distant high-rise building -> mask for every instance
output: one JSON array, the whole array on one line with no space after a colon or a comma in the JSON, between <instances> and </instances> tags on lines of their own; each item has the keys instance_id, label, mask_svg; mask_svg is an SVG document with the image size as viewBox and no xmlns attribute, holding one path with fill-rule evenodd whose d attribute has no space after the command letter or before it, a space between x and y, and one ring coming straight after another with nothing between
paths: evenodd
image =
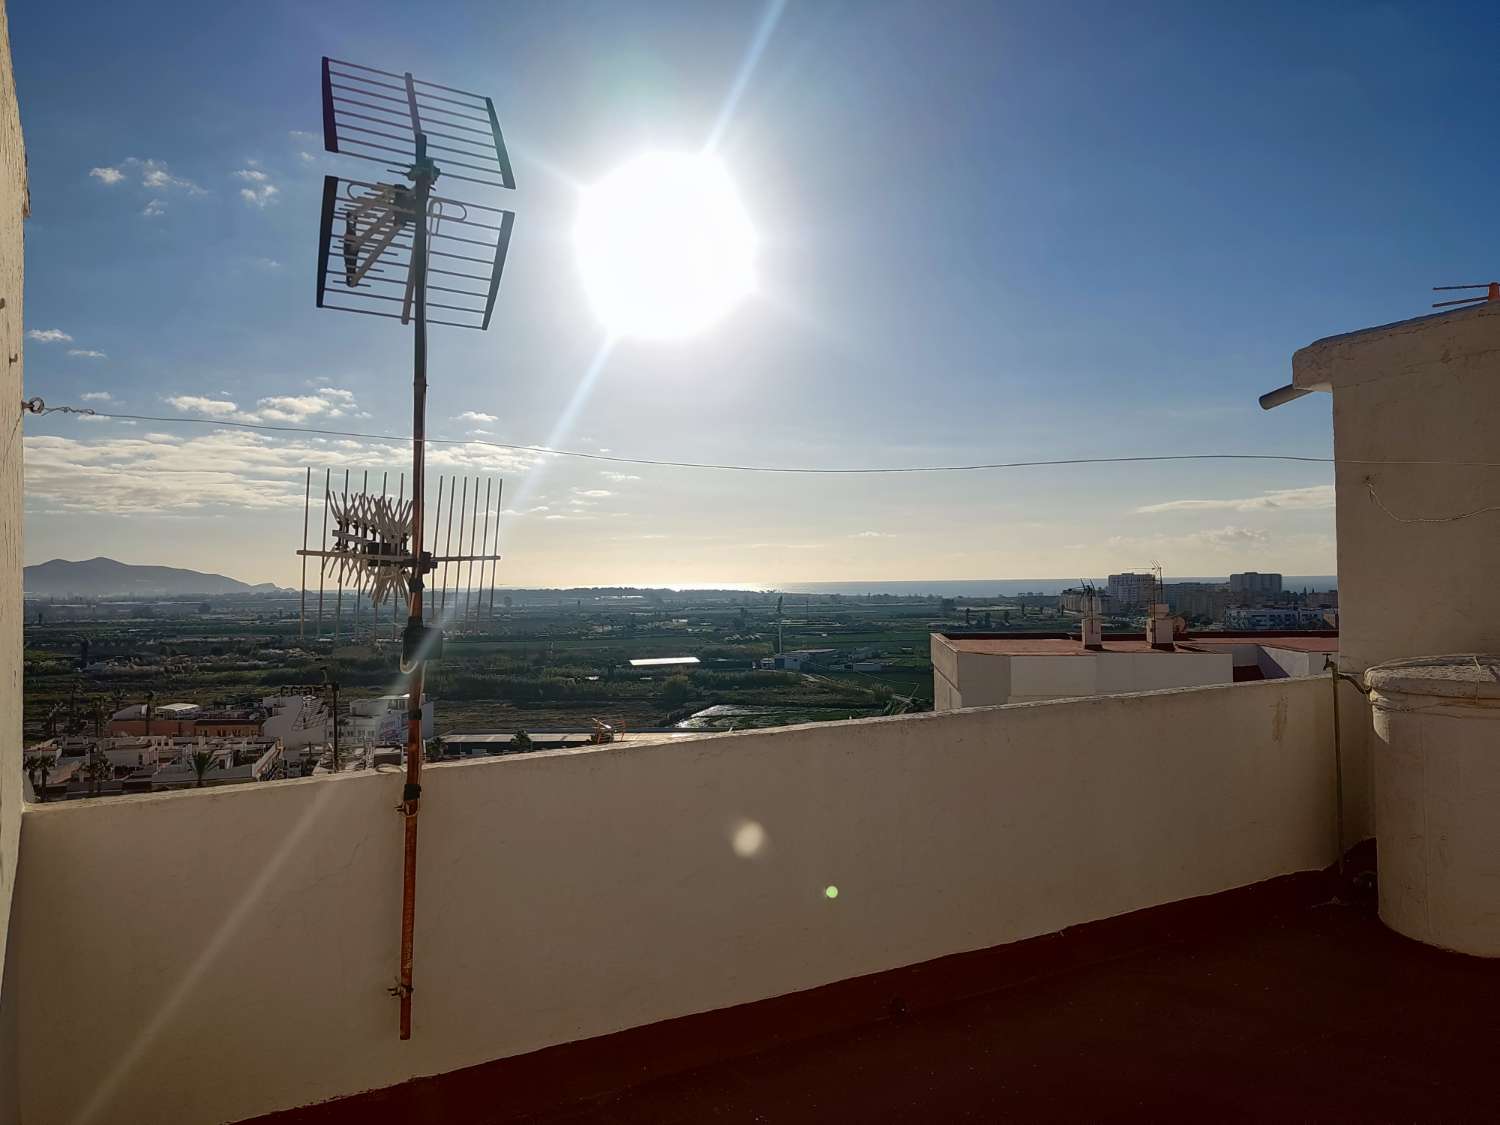
<instances>
[{"instance_id":1,"label":"distant high-rise building","mask_svg":"<svg viewBox=\"0 0 1500 1125\"><path fill-rule=\"evenodd\" d=\"M1230 593L1256 596L1276 596L1282 592L1282 574L1276 573L1243 572L1229 575Z\"/></svg>"},{"instance_id":2,"label":"distant high-rise building","mask_svg":"<svg viewBox=\"0 0 1500 1125\"><path fill-rule=\"evenodd\" d=\"M1139 607L1151 604L1154 597L1155 575L1149 572L1143 573L1128 572L1108 576L1107 594L1117 607Z\"/></svg>"}]
</instances>

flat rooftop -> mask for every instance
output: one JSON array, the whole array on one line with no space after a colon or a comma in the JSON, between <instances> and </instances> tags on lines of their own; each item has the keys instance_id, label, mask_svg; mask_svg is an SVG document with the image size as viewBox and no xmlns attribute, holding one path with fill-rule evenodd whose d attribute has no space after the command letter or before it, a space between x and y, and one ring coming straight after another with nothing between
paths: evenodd
<instances>
[{"instance_id":1,"label":"flat rooftop","mask_svg":"<svg viewBox=\"0 0 1500 1125\"><path fill-rule=\"evenodd\" d=\"M1330 902L1323 891L1272 906L1257 888L1162 907L987 951L556 1048L264 1118L276 1122L410 1121L671 1122L1002 1120L1461 1120L1488 1116L1495 1008L1500 1004L1500 962L1441 952L1385 930L1368 906ZM975 973L990 986L982 995L931 1004L944 971L955 978ZM731 1048L735 1020L779 1043L706 1062L704 1054ZM822 1032L812 1012L819 1004L874 1013L857 1025Z\"/></svg>"},{"instance_id":2,"label":"flat rooftop","mask_svg":"<svg viewBox=\"0 0 1500 1125\"><path fill-rule=\"evenodd\" d=\"M1079 636L1064 634L939 634L948 645L959 653L1008 656L1037 655L1083 655L1100 652L1109 653L1181 652L1196 653L1214 653L1249 644L1306 652L1335 653L1339 651L1339 639L1336 633L1215 632L1211 633L1190 633L1178 639L1171 648L1155 649L1140 635L1104 635L1102 649L1084 649Z\"/></svg>"},{"instance_id":3,"label":"flat rooftop","mask_svg":"<svg viewBox=\"0 0 1500 1125\"><path fill-rule=\"evenodd\" d=\"M1155 649L1143 639L1105 639L1100 649L1085 649L1078 638L980 638L948 637L949 644L961 653L1010 656L1035 655L1079 656L1100 653L1144 653L1180 651L1199 651L1174 645L1172 649Z\"/></svg>"}]
</instances>

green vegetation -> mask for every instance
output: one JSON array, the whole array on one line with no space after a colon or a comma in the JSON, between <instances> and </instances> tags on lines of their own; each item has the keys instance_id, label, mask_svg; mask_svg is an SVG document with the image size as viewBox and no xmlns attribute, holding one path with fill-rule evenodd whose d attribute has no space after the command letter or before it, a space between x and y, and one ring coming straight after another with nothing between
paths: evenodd
<instances>
[{"instance_id":1,"label":"green vegetation","mask_svg":"<svg viewBox=\"0 0 1500 1125\"><path fill-rule=\"evenodd\" d=\"M962 599L792 595L778 619L775 595L757 593L596 590L559 592L520 591L497 601L494 618L471 619L468 629L449 627L444 655L429 668L428 694L436 700L439 732L587 727L595 718L624 730L674 725L698 714L694 729L714 729L876 715L931 707L929 637L934 628L1062 628L1053 599ZM346 604L340 644L333 643L329 619L319 640L313 620L300 639L295 598L260 597L84 607L28 604L25 659L26 736L34 740L56 733L93 733L116 710L154 694L158 705L184 699L209 706L245 706L283 689L337 680L344 700L404 690L388 613L378 642L347 643L351 617ZM813 665L794 671L761 669L757 662L777 652L778 634L784 650L833 650ZM701 663L664 672L631 667L632 658L695 656ZM847 665L874 660L879 669L855 672Z\"/></svg>"}]
</instances>

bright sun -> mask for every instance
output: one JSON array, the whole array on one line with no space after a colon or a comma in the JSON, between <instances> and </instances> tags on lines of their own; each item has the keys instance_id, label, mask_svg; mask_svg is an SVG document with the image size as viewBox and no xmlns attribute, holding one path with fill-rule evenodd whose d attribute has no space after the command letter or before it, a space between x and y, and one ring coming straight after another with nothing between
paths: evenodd
<instances>
[{"instance_id":1,"label":"bright sun","mask_svg":"<svg viewBox=\"0 0 1500 1125\"><path fill-rule=\"evenodd\" d=\"M617 169L584 193L573 236L587 296L596 313L612 334L651 338L685 337L718 323L754 287L755 234L724 166L716 159L704 156L661 152L644 154Z\"/></svg>"}]
</instances>

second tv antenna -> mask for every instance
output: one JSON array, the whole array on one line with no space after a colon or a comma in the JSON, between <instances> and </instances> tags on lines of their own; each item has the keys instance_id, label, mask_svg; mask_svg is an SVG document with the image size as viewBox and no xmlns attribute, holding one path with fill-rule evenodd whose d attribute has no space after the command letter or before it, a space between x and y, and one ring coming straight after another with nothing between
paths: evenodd
<instances>
[{"instance_id":1,"label":"second tv antenna","mask_svg":"<svg viewBox=\"0 0 1500 1125\"><path fill-rule=\"evenodd\" d=\"M324 149L381 164L396 180L360 181L334 176L325 177L317 269L318 306L394 319L414 328L411 503L344 513L357 530L348 547L366 536L377 545L362 567L381 582L405 587L408 612L400 665L408 675L406 778L400 809L405 829L400 963L393 992L400 1002L400 1038L411 1038L417 825L423 760L422 711L425 664L439 631L423 622L424 578L437 566L431 552L423 548L428 323L485 330L489 326L515 215L508 210L433 194L439 176L488 188L509 189L516 186L493 103L488 97L397 73L326 57L321 61Z\"/></svg>"}]
</instances>

